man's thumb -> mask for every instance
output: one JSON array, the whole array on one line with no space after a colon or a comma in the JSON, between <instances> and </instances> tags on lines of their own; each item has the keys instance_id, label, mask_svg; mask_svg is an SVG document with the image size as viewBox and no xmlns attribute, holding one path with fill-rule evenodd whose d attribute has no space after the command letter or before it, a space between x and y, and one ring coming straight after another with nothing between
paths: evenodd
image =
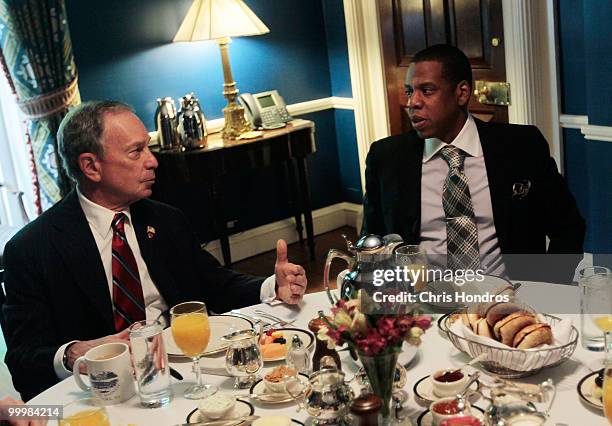
<instances>
[{"instance_id":1,"label":"man's thumb","mask_svg":"<svg viewBox=\"0 0 612 426\"><path fill-rule=\"evenodd\" d=\"M279 239L277 242L276 252L277 251L276 257L276 261L277 263L281 263L288 262L287 253L287 246L286 242L282 239Z\"/></svg>"}]
</instances>

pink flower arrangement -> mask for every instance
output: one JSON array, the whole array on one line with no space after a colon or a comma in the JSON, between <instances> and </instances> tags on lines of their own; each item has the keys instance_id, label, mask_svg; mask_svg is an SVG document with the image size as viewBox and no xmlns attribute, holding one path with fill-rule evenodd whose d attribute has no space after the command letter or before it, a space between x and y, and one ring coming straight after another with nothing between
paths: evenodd
<instances>
[{"instance_id":1,"label":"pink flower arrangement","mask_svg":"<svg viewBox=\"0 0 612 426\"><path fill-rule=\"evenodd\" d=\"M320 312L321 317L326 321L328 327L323 327L319 330L318 338L327 341L328 347L340 346L346 343L350 347L368 356L385 354L391 352L400 352L403 340L413 345L419 345L423 334L431 325L432 317L424 315L415 315L411 313L401 313L390 315L366 315L360 311L360 301L359 297L348 301L339 300L335 307L331 308L332 316L330 320Z\"/></svg>"}]
</instances>

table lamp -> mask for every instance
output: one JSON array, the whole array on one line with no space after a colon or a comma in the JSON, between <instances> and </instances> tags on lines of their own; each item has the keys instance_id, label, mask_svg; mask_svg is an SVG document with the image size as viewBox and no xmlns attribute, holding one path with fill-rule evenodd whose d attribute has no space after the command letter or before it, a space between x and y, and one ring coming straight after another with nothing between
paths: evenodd
<instances>
[{"instance_id":1,"label":"table lamp","mask_svg":"<svg viewBox=\"0 0 612 426\"><path fill-rule=\"evenodd\" d=\"M230 37L257 35L268 33L269 29L251 10L242 0L194 0L189 10L172 42L216 40L220 47L224 78L223 93L228 102L224 110L225 125L222 132L223 139L235 139L245 132L253 129L244 116L244 108L235 101L239 92L232 74L228 50L231 41Z\"/></svg>"}]
</instances>

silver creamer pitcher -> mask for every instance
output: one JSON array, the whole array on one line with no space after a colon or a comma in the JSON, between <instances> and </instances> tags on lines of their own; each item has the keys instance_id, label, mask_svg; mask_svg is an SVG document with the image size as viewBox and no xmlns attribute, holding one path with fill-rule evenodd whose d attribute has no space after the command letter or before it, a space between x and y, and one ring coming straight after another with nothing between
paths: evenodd
<instances>
[{"instance_id":1,"label":"silver creamer pitcher","mask_svg":"<svg viewBox=\"0 0 612 426\"><path fill-rule=\"evenodd\" d=\"M158 98L157 101L158 105L155 114L155 123L159 136L160 146L162 150L172 149L176 149L180 148L179 137L177 126L177 113L174 101L171 97L165 97L163 98Z\"/></svg>"},{"instance_id":2,"label":"silver creamer pitcher","mask_svg":"<svg viewBox=\"0 0 612 426\"><path fill-rule=\"evenodd\" d=\"M206 147L207 137L206 120L201 108L198 100L191 92L180 99L180 108L178 118L178 130L182 146L186 149L194 149Z\"/></svg>"}]
</instances>

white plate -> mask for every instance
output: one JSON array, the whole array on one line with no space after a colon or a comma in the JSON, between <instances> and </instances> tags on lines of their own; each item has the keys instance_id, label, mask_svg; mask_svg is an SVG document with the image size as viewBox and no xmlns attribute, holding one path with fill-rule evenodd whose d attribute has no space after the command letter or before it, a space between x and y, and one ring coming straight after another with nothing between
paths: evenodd
<instances>
[{"instance_id":1,"label":"white plate","mask_svg":"<svg viewBox=\"0 0 612 426\"><path fill-rule=\"evenodd\" d=\"M217 353L223 351L228 347L228 343L221 340L222 337L236 331L247 329L251 329L253 326L252 322L244 318L228 315L216 315L214 316L209 316L210 338L207 348L203 355L207 355ZM172 334L171 327L167 327L163 332L164 343L168 355L180 357L185 357L180 349L174 341Z\"/></svg>"},{"instance_id":2,"label":"white plate","mask_svg":"<svg viewBox=\"0 0 612 426\"><path fill-rule=\"evenodd\" d=\"M237 399L234 407L222 418L217 420L228 419L249 416L253 415L254 411L253 405L246 401L241 400ZM188 414L186 421L188 423L196 423L201 422L212 421L213 419L209 418L202 413L197 408ZM229 426L239 425L246 422L229 421L224 425Z\"/></svg>"},{"instance_id":3,"label":"white plate","mask_svg":"<svg viewBox=\"0 0 612 426\"><path fill-rule=\"evenodd\" d=\"M417 426L433 426L433 417L430 410L426 410L418 417L417 422ZM484 410L479 407L472 405L471 407L471 411L470 415L477 418L484 424Z\"/></svg>"},{"instance_id":4,"label":"white plate","mask_svg":"<svg viewBox=\"0 0 612 426\"><path fill-rule=\"evenodd\" d=\"M253 399L255 401L266 404L278 404L290 402L294 402L296 400L291 395L287 393L288 394L277 394L279 395L278 399L273 399L265 400ZM267 390L263 379L261 379L251 386L249 394L261 395L270 394L271 392ZM309 382L307 381L309 380L307 376L300 373L297 377L300 381L302 385L302 388L299 394L300 397L305 393L308 387ZM297 389L294 391L290 388L295 396L297 393Z\"/></svg>"},{"instance_id":5,"label":"white plate","mask_svg":"<svg viewBox=\"0 0 612 426\"><path fill-rule=\"evenodd\" d=\"M296 328L284 327L286 328L275 328L276 332L277 331L283 332L284 337L286 341L287 350L290 346L291 342L294 335L298 335L303 343L307 349L311 348L314 342L314 338L313 334L308 331L302 329ZM264 362L269 362L285 360L286 356L280 356L282 357L270 358L264 358Z\"/></svg>"},{"instance_id":6,"label":"white plate","mask_svg":"<svg viewBox=\"0 0 612 426\"><path fill-rule=\"evenodd\" d=\"M593 395L593 389L598 372L593 372L582 378L579 382L577 386L577 391L582 401L589 406L603 411L603 404L602 400L594 396Z\"/></svg>"},{"instance_id":7,"label":"white plate","mask_svg":"<svg viewBox=\"0 0 612 426\"><path fill-rule=\"evenodd\" d=\"M425 402L430 403L437 399L441 398L433 393L433 386L429 375L422 378L414 384L413 390L415 398L419 398ZM472 392L469 397L471 398L478 389L480 385L478 380L470 385L470 389Z\"/></svg>"}]
</instances>

